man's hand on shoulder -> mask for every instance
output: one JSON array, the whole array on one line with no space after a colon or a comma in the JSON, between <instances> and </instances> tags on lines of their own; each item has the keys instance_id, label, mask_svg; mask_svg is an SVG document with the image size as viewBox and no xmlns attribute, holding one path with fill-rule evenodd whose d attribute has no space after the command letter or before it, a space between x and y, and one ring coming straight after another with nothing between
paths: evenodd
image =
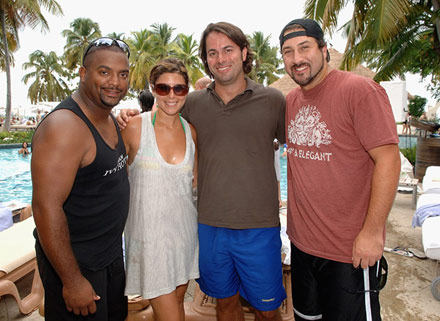
<instances>
[{"instance_id":1,"label":"man's hand on shoulder","mask_svg":"<svg viewBox=\"0 0 440 321\"><path fill-rule=\"evenodd\" d=\"M121 130L125 129L127 125L127 124L130 120L131 117L136 115L140 114L140 111L137 109L121 109L120 113L117 115L116 119Z\"/></svg>"}]
</instances>

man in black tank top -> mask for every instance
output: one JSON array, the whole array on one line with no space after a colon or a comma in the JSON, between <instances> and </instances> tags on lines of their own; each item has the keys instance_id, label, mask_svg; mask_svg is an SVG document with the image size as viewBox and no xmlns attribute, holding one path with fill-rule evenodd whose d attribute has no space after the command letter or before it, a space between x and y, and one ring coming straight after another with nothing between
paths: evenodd
<instances>
[{"instance_id":1,"label":"man in black tank top","mask_svg":"<svg viewBox=\"0 0 440 321\"><path fill-rule=\"evenodd\" d=\"M125 320L127 313L127 299L124 295L125 276L122 252L122 234L128 213L129 187L126 165L127 158L124 144L111 112L128 91L129 53L128 46L122 41L109 38L101 38L91 43L84 53L83 64L79 71L80 79L79 89L43 119L32 138L33 155L31 165L33 188L32 206L36 225L36 250L39 269L45 292L45 320L77 320L79 315L91 317L95 320Z\"/></svg>"}]
</instances>

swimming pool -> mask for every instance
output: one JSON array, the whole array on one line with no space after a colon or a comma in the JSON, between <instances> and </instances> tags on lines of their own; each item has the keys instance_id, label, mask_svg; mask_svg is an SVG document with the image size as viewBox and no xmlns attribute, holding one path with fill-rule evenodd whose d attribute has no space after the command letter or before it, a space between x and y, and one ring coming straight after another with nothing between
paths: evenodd
<instances>
[{"instance_id":1,"label":"swimming pool","mask_svg":"<svg viewBox=\"0 0 440 321\"><path fill-rule=\"evenodd\" d=\"M0 202L4 202L17 200L27 204L31 204L32 194L32 188L30 166L31 155L19 155L18 152L19 148L7 148L3 149L0 149Z\"/></svg>"},{"instance_id":2,"label":"swimming pool","mask_svg":"<svg viewBox=\"0 0 440 321\"><path fill-rule=\"evenodd\" d=\"M411 148L416 146L417 144L417 136L407 135L399 135L399 148Z\"/></svg>"},{"instance_id":3,"label":"swimming pool","mask_svg":"<svg viewBox=\"0 0 440 321\"><path fill-rule=\"evenodd\" d=\"M0 149L0 202L19 200L26 203L31 203L32 195L32 189L30 169L30 165L31 155L23 156L18 154L19 148L8 148L4 149ZM280 157L280 167L281 179L280 183L281 195L281 200L287 200L287 157ZM417 145L417 136L399 136L399 148L405 148L412 147ZM285 146L280 146L280 155L282 155Z\"/></svg>"},{"instance_id":4,"label":"swimming pool","mask_svg":"<svg viewBox=\"0 0 440 321\"><path fill-rule=\"evenodd\" d=\"M288 200L287 199L287 157L284 157L280 156L280 174L281 178L280 183L281 199L284 201ZM280 155L282 155L284 151L284 146L280 147Z\"/></svg>"},{"instance_id":5,"label":"swimming pool","mask_svg":"<svg viewBox=\"0 0 440 321\"><path fill-rule=\"evenodd\" d=\"M31 155L22 156L18 154L19 148L7 148L3 149L0 149L0 202L4 202L18 200L27 204L31 204L32 194L32 188L30 166ZM280 157L281 181L280 180L281 192L282 201L287 199L287 162L286 157ZM280 148L280 155L284 150L283 146Z\"/></svg>"}]
</instances>

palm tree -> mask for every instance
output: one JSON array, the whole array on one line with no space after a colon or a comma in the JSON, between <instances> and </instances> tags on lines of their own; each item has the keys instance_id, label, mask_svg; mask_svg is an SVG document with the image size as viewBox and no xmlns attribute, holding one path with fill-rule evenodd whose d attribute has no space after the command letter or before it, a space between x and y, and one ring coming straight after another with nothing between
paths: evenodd
<instances>
[{"instance_id":1,"label":"palm tree","mask_svg":"<svg viewBox=\"0 0 440 321\"><path fill-rule=\"evenodd\" d=\"M148 76L151 70L151 69L158 60L158 58L155 54L156 46L155 48L155 43L152 39L152 33L146 29L136 32L132 32L132 37L125 40L129 45L131 53L130 56L130 75L129 80L131 89L135 91L139 91L143 89L148 81Z\"/></svg>"},{"instance_id":2,"label":"palm tree","mask_svg":"<svg viewBox=\"0 0 440 321\"><path fill-rule=\"evenodd\" d=\"M204 76L203 69L200 58L198 56L198 49L199 47L196 41L194 40L192 35L188 36L183 34L179 34L176 39L177 47L176 57L182 60L187 68L191 84L195 84L198 79Z\"/></svg>"},{"instance_id":3,"label":"palm tree","mask_svg":"<svg viewBox=\"0 0 440 321\"><path fill-rule=\"evenodd\" d=\"M114 39L117 39L124 40L124 33L119 33L114 32L107 34L107 37Z\"/></svg>"},{"instance_id":4,"label":"palm tree","mask_svg":"<svg viewBox=\"0 0 440 321\"><path fill-rule=\"evenodd\" d=\"M266 38L262 32L254 32L252 36L253 37L249 37L250 46L254 54L254 67L252 71L249 76L254 80L259 83L268 85L280 78L276 75L280 72L280 68L281 60L277 57L278 49L277 47L270 47L270 36L267 37Z\"/></svg>"},{"instance_id":5,"label":"palm tree","mask_svg":"<svg viewBox=\"0 0 440 321\"><path fill-rule=\"evenodd\" d=\"M9 57L9 61L8 59L10 65L14 66L14 58L13 54L18 48L17 38L13 30L10 32L6 32L6 36L8 44ZM4 41L0 42L0 57L2 58L0 61L0 70L5 71L6 71L6 61L5 52L6 48L3 43L3 42ZM0 26L0 30L2 30L1 28Z\"/></svg>"},{"instance_id":6,"label":"palm tree","mask_svg":"<svg viewBox=\"0 0 440 321\"><path fill-rule=\"evenodd\" d=\"M9 131L10 127L11 101L11 79L10 64L11 52L9 49L9 44L19 44L18 29L28 26L34 29L38 26L41 26L42 31L50 30L49 29L47 22L41 12L41 7L45 8L49 13L57 15L63 15L62 10L59 4L54 0L0 0L0 27L2 32L1 36L2 42L2 57L5 60L4 65L6 73L7 82L6 111L5 125L2 131ZM14 40L10 40L11 36Z\"/></svg>"},{"instance_id":7,"label":"palm tree","mask_svg":"<svg viewBox=\"0 0 440 321\"><path fill-rule=\"evenodd\" d=\"M155 23L151 25L152 29L152 40L155 44L155 54L159 60L171 55L175 54L177 50L175 39L172 39L172 34L175 29L166 23L162 24Z\"/></svg>"},{"instance_id":8,"label":"palm tree","mask_svg":"<svg viewBox=\"0 0 440 321\"><path fill-rule=\"evenodd\" d=\"M29 57L29 62L24 63L23 66L24 70L31 69L35 70L25 75L22 80L26 85L30 79L34 79L34 81L31 85L28 92L28 96L33 104L43 101L59 101L65 99L71 92L63 78L67 76L67 73L61 63L61 59L52 51L47 54L39 50L35 50Z\"/></svg>"},{"instance_id":9,"label":"palm tree","mask_svg":"<svg viewBox=\"0 0 440 321\"><path fill-rule=\"evenodd\" d=\"M439 0L356 0L351 20L346 23L342 28L347 38L346 47L341 67L350 70L360 62L367 62L371 68L377 68L376 81L389 80L396 76L400 76L403 80L406 72L418 73L423 77L431 77L431 89L440 96L439 86L440 82L440 18L437 12L440 8ZM338 14L349 1L343 0L306 0L305 15L323 23L323 28L333 32L337 25Z\"/></svg>"},{"instance_id":10,"label":"palm tree","mask_svg":"<svg viewBox=\"0 0 440 321\"><path fill-rule=\"evenodd\" d=\"M67 69L73 70L77 69L82 63L82 56L85 49L91 41L100 37L101 37L101 32L98 23L95 22L88 18L77 18L69 25L73 30L67 29L62 31L62 36L66 37L66 44L64 47L64 58Z\"/></svg>"}]
</instances>

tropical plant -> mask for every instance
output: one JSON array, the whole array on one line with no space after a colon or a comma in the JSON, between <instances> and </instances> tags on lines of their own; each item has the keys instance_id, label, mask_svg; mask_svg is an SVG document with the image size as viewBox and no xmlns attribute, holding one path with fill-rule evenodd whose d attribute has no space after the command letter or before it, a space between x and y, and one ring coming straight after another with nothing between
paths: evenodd
<instances>
[{"instance_id":1,"label":"tropical plant","mask_svg":"<svg viewBox=\"0 0 440 321\"><path fill-rule=\"evenodd\" d=\"M431 82L428 88L436 96L440 97L440 38L439 0L355 0L352 17L342 28L347 39L342 68L349 70L361 62L367 62L369 67L376 69L377 73L375 77L375 81L390 80L397 76L405 80L405 72L420 74L422 78L430 77ZM336 28L340 11L348 4L348 0L306 0L305 15L322 23L323 28L332 33Z\"/></svg>"},{"instance_id":2,"label":"tropical plant","mask_svg":"<svg viewBox=\"0 0 440 321\"><path fill-rule=\"evenodd\" d=\"M12 34L14 33L7 32L6 35L8 46L9 62L10 66L14 66L15 64L14 58L13 54L18 48L17 38ZM0 43L0 70L2 71L6 71L6 61L5 52L6 48L2 40ZM0 31L2 31L1 27L0 26Z\"/></svg>"},{"instance_id":3,"label":"tropical plant","mask_svg":"<svg viewBox=\"0 0 440 321\"><path fill-rule=\"evenodd\" d=\"M178 57L185 61L191 80L199 78L204 75L200 72L199 63L194 57L198 43L192 40L192 36L189 37L181 35L174 39L172 38L172 34L175 28L171 27L166 23L162 24L155 23L151 25L151 30L144 29L140 31L132 32L131 37L125 40L129 44L131 53L130 58L130 84L131 90L136 92L144 89L148 81L149 74L153 66L160 60L168 56Z\"/></svg>"},{"instance_id":4,"label":"tropical plant","mask_svg":"<svg viewBox=\"0 0 440 321\"><path fill-rule=\"evenodd\" d=\"M200 58L198 56L198 49L199 47L197 41L193 39L192 35L188 36L183 34L179 34L176 39L177 47L176 57L183 61L187 69L191 84L194 85L196 81L200 78L204 76L204 73L202 72L203 68Z\"/></svg>"},{"instance_id":5,"label":"tropical plant","mask_svg":"<svg viewBox=\"0 0 440 321\"><path fill-rule=\"evenodd\" d=\"M28 143L32 141L32 139L34 131L32 129L31 131L27 131L23 132L19 131L4 132L0 132L0 144L16 144L26 142Z\"/></svg>"},{"instance_id":6,"label":"tropical plant","mask_svg":"<svg viewBox=\"0 0 440 321\"><path fill-rule=\"evenodd\" d=\"M427 102L427 99L423 97L416 95L411 100L410 98L408 106L409 112L413 117L420 117L423 113L425 110L425 106Z\"/></svg>"},{"instance_id":7,"label":"tropical plant","mask_svg":"<svg viewBox=\"0 0 440 321\"><path fill-rule=\"evenodd\" d=\"M116 39L124 40L125 36L124 38L124 33L119 33L114 32L107 34L107 37L111 38Z\"/></svg>"},{"instance_id":8,"label":"tropical plant","mask_svg":"<svg viewBox=\"0 0 440 321\"><path fill-rule=\"evenodd\" d=\"M176 49L177 51L175 39L172 39L172 34L175 28L170 26L166 23L161 24L157 23L151 24L152 41L154 42L155 48L154 54L156 55L158 60L160 60L176 53Z\"/></svg>"},{"instance_id":9,"label":"tropical plant","mask_svg":"<svg viewBox=\"0 0 440 321\"><path fill-rule=\"evenodd\" d=\"M279 48L270 46L270 36L266 37L264 35L262 32L254 32L251 37L249 37L250 46L254 54L254 64L253 69L249 76L253 79L259 83L263 84L268 85L280 78L276 75L280 72L279 67L281 63L281 59L277 57L278 49Z\"/></svg>"},{"instance_id":10,"label":"tropical plant","mask_svg":"<svg viewBox=\"0 0 440 321\"><path fill-rule=\"evenodd\" d=\"M76 70L82 63L82 56L84 51L90 42L95 39L101 37L101 32L98 23L95 22L88 18L77 18L69 25L73 30L68 29L62 30L62 36L66 38L66 44L64 47L64 59L66 67L71 70Z\"/></svg>"},{"instance_id":11,"label":"tropical plant","mask_svg":"<svg viewBox=\"0 0 440 321\"><path fill-rule=\"evenodd\" d=\"M4 69L6 72L7 92L6 97L6 114L5 125L2 131L9 131L10 127L11 107L11 73L10 69L11 65L11 54L19 43L18 30L27 26L34 28L41 25L41 30L45 31L49 30L47 22L41 12L41 8L46 9L49 13L57 15L63 15L62 10L59 4L54 0L0 0L0 22L2 50L2 61L4 58ZM12 45L11 52L9 48L10 43Z\"/></svg>"},{"instance_id":12,"label":"tropical plant","mask_svg":"<svg viewBox=\"0 0 440 321\"><path fill-rule=\"evenodd\" d=\"M23 66L24 70L31 69L35 70L23 76L23 81L26 85L30 79L34 79L34 82L29 86L28 97L33 104L43 101L59 101L65 99L71 92L63 78L67 77L67 72L62 65L61 60L56 54L56 53L52 51L47 54L39 50L32 53L29 57L29 62L24 63Z\"/></svg>"},{"instance_id":13,"label":"tropical plant","mask_svg":"<svg viewBox=\"0 0 440 321\"><path fill-rule=\"evenodd\" d=\"M406 159L407 158L410 163L414 166L415 166L416 158L416 146L414 146L409 148L404 148L400 149L400 150Z\"/></svg>"},{"instance_id":14,"label":"tropical plant","mask_svg":"<svg viewBox=\"0 0 440 321\"><path fill-rule=\"evenodd\" d=\"M155 43L152 39L152 33L146 29L140 31L132 32L132 37L125 40L129 44L130 50L130 72L129 81L131 90L138 91L143 90L148 82L148 77L151 69L158 60L155 54Z\"/></svg>"}]
</instances>

